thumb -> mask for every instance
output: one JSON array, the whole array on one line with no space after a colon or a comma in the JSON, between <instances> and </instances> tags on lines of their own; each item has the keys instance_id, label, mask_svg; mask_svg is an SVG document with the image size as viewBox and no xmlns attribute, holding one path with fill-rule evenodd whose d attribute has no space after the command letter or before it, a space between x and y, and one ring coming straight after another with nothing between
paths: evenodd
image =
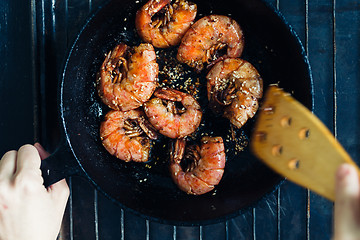
<instances>
[{"instance_id":1,"label":"thumb","mask_svg":"<svg viewBox=\"0 0 360 240\"><path fill-rule=\"evenodd\" d=\"M56 202L62 206L63 205L65 206L69 196L70 192L68 185L65 179L63 179L58 182L55 183L47 188L47 190L51 196Z\"/></svg>"},{"instance_id":2,"label":"thumb","mask_svg":"<svg viewBox=\"0 0 360 240\"><path fill-rule=\"evenodd\" d=\"M356 169L352 165L348 164L342 164L338 169L336 175L335 198L335 210L334 214L335 224L335 235L341 236L343 237L350 233L354 231L359 223L360 205L360 190L359 177Z\"/></svg>"}]
</instances>

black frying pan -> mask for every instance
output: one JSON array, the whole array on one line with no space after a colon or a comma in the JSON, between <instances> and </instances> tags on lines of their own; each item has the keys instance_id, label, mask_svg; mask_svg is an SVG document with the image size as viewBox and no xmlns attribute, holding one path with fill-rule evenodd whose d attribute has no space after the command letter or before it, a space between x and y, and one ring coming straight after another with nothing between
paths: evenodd
<instances>
[{"instance_id":1,"label":"black frying pan","mask_svg":"<svg viewBox=\"0 0 360 240\"><path fill-rule=\"evenodd\" d=\"M62 177L77 173L84 175L100 190L117 203L147 218L167 223L184 225L213 223L237 215L244 209L255 204L263 195L273 192L283 179L266 167L251 154L247 146L243 151L236 151L232 142L226 144L226 148L229 149L224 176L215 191L199 196L186 195L176 187L169 175L167 162L168 154L165 150L168 140L162 137L157 144L148 163L126 163L112 156L103 148L99 136L99 125L103 117L109 109L98 98L95 85L95 77L104 59L104 55L118 43L123 41L129 45L136 45L141 42L134 29L135 11L143 5L145 1L125 0L113 0L101 8L94 16L90 18L78 36L70 51L65 65L59 90L59 105L66 140L55 154L46 161L43 167L43 174L48 185ZM251 62L259 71L263 78L265 87L272 83L279 83L280 87L292 93L298 100L311 109L312 105L312 80L309 65L303 49L297 36L279 13L259 0L193 0L198 6L198 14L207 15L211 13L228 15L235 19L242 27L245 35L245 47L242 58ZM203 101L205 127L200 131L222 136L230 130L228 121L212 114L206 107L206 100ZM243 146L248 141L254 120L252 119L242 129L237 131L237 136L242 139ZM200 82L204 84L204 73L200 77Z\"/></svg>"}]
</instances>

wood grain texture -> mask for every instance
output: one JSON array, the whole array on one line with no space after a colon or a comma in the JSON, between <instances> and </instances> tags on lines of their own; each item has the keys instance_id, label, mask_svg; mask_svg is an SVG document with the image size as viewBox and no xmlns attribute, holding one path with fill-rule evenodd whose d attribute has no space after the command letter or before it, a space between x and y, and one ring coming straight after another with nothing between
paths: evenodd
<instances>
[{"instance_id":1,"label":"wood grain texture","mask_svg":"<svg viewBox=\"0 0 360 240\"><path fill-rule=\"evenodd\" d=\"M324 124L308 109L289 94L278 87L274 85L269 87L264 97L263 105L257 114L257 118L252 140L250 146L253 152L265 163L278 173L297 184L310 189L332 201L335 201L335 175L339 166L344 163L348 163L358 168L349 155Z\"/></svg>"}]
</instances>

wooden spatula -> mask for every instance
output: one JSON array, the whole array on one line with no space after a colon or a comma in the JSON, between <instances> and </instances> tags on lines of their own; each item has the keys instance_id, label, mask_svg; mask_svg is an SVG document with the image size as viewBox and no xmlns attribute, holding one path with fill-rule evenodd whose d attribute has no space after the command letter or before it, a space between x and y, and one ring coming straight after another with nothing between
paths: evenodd
<instances>
[{"instance_id":1,"label":"wooden spatula","mask_svg":"<svg viewBox=\"0 0 360 240\"><path fill-rule=\"evenodd\" d=\"M255 155L271 168L288 179L321 195L334 202L335 196L335 173L339 165L346 162L356 166L352 159L322 122L305 107L290 95L274 85L269 87L265 95L263 103L257 114L256 124L251 141L250 146Z\"/></svg>"}]
</instances>

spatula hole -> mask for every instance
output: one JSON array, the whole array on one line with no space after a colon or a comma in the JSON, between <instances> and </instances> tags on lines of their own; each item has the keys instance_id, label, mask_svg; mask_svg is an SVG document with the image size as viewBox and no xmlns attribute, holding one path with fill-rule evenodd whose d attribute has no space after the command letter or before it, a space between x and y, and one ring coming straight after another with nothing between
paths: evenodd
<instances>
[{"instance_id":1,"label":"spatula hole","mask_svg":"<svg viewBox=\"0 0 360 240\"><path fill-rule=\"evenodd\" d=\"M282 127L290 127L292 122L292 118L288 116L285 116L281 119L280 123Z\"/></svg>"},{"instance_id":2,"label":"spatula hole","mask_svg":"<svg viewBox=\"0 0 360 240\"><path fill-rule=\"evenodd\" d=\"M288 163L288 166L290 170L295 170L299 168L300 166L300 160L295 158L291 159Z\"/></svg>"},{"instance_id":3,"label":"spatula hole","mask_svg":"<svg viewBox=\"0 0 360 240\"><path fill-rule=\"evenodd\" d=\"M302 128L299 132L299 138L302 140L308 139L310 135L310 129L306 128Z\"/></svg>"},{"instance_id":4,"label":"spatula hole","mask_svg":"<svg viewBox=\"0 0 360 240\"><path fill-rule=\"evenodd\" d=\"M283 147L281 145L277 144L278 145L274 145L272 148L272 155L275 156L279 156L281 155L283 151Z\"/></svg>"}]
</instances>

